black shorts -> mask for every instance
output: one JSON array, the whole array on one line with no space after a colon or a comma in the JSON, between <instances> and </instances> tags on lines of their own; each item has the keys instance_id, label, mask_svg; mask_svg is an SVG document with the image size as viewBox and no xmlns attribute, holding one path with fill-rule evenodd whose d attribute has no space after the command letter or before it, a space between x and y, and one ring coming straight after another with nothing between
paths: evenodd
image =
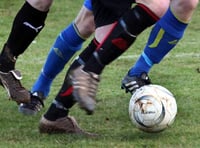
<instances>
[{"instance_id":1,"label":"black shorts","mask_svg":"<svg viewBox=\"0 0 200 148\"><path fill-rule=\"evenodd\" d=\"M94 15L95 23L96 27L99 27L110 24L118 20L127 10L131 9L131 6L133 2L134 4L134 0L92 0L93 13Z\"/></svg>"}]
</instances>

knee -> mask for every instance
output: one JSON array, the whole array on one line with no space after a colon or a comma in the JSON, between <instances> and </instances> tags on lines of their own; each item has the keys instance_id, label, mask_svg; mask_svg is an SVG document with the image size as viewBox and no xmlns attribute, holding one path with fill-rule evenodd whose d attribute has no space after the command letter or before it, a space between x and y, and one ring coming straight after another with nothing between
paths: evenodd
<instances>
[{"instance_id":1,"label":"knee","mask_svg":"<svg viewBox=\"0 0 200 148\"><path fill-rule=\"evenodd\" d=\"M84 20L83 20L78 23L75 23L79 32L80 35L84 38L88 38L95 30L94 19L92 18L88 18Z\"/></svg>"},{"instance_id":2,"label":"knee","mask_svg":"<svg viewBox=\"0 0 200 148\"><path fill-rule=\"evenodd\" d=\"M199 0L178 0L180 1L179 6L183 7L182 8L182 10L186 10L191 11L195 9L196 9L196 8L198 4Z\"/></svg>"},{"instance_id":3,"label":"knee","mask_svg":"<svg viewBox=\"0 0 200 148\"><path fill-rule=\"evenodd\" d=\"M87 8L83 7L80 11L75 20L75 24L79 32L80 36L82 36L84 38L88 38L95 30L95 26L93 13L89 10Z\"/></svg>"},{"instance_id":4,"label":"knee","mask_svg":"<svg viewBox=\"0 0 200 148\"><path fill-rule=\"evenodd\" d=\"M170 5L171 9L177 18L181 21L187 23L191 20L193 13L198 4L198 0L172 0L171 4Z\"/></svg>"}]
</instances>

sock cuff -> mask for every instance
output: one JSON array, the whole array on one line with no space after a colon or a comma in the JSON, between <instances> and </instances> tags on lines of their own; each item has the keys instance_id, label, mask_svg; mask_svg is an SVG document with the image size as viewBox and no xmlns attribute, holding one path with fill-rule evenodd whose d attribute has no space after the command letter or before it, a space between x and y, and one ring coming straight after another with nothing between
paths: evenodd
<instances>
[{"instance_id":1,"label":"sock cuff","mask_svg":"<svg viewBox=\"0 0 200 148\"><path fill-rule=\"evenodd\" d=\"M82 45L82 44L85 40L79 36L79 35L76 30L76 27L73 25L75 25L73 22L61 32L59 36L62 41L64 41L64 43L68 46L65 46L71 49L71 50L76 51L80 49Z\"/></svg>"},{"instance_id":2,"label":"sock cuff","mask_svg":"<svg viewBox=\"0 0 200 148\"><path fill-rule=\"evenodd\" d=\"M158 21L158 25L159 23L161 27L162 28L166 31L164 32L167 32L173 36L177 38L181 38L183 36L184 32L184 31L186 28L188 24L186 23L184 23L178 20L172 12L170 8L169 8L165 15Z\"/></svg>"},{"instance_id":3,"label":"sock cuff","mask_svg":"<svg viewBox=\"0 0 200 148\"><path fill-rule=\"evenodd\" d=\"M85 38L81 35L77 26L74 21L73 23L72 21L72 25L76 33L82 40L86 40L86 38Z\"/></svg>"},{"instance_id":4,"label":"sock cuff","mask_svg":"<svg viewBox=\"0 0 200 148\"><path fill-rule=\"evenodd\" d=\"M34 20L32 23L39 23L34 25L41 25L41 21L43 25L49 11L41 11L33 7L26 1L20 11L20 12L24 13L27 17L26 19L27 19L31 20L29 21Z\"/></svg>"}]
</instances>

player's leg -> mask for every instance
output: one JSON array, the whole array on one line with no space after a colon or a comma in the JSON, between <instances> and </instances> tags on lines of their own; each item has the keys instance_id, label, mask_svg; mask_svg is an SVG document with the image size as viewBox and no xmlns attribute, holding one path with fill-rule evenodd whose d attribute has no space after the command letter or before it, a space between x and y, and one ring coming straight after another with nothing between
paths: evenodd
<instances>
[{"instance_id":1,"label":"player's leg","mask_svg":"<svg viewBox=\"0 0 200 148\"><path fill-rule=\"evenodd\" d=\"M14 19L11 31L7 40L4 46L0 55L0 80L2 84L8 92L10 98L14 100L18 103L23 102L27 102L30 100L30 96L27 90L21 85L20 80L22 78L20 72L16 70L15 69L15 64L18 56L24 52L36 36L37 36L44 26L44 24L50 5L51 7L52 0L27 0L18 12L15 18Z\"/></svg>"},{"instance_id":2,"label":"player's leg","mask_svg":"<svg viewBox=\"0 0 200 148\"><path fill-rule=\"evenodd\" d=\"M74 105L75 101L73 96L72 93L73 88L72 87L70 77L68 77L68 73L73 69L79 67L84 64L87 60L89 55L91 55L98 45L98 41L97 43L96 39L93 39L91 43L89 45L79 56L73 63L70 67L70 68L66 74L66 76L63 84L60 90L55 99L52 103L48 110L44 115L40 123L40 125L43 125L41 130L41 128L40 127L40 131L46 131L48 133L50 133L56 130L59 130L59 127L55 128L56 123L61 119L68 116L69 109ZM49 121L54 122L54 126L51 127L51 130L46 130L48 129L48 125L44 122L43 118ZM107 27L109 27L108 25Z\"/></svg>"},{"instance_id":3,"label":"player's leg","mask_svg":"<svg viewBox=\"0 0 200 148\"><path fill-rule=\"evenodd\" d=\"M57 38L48 55L44 65L38 78L34 84L31 91L31 102L26 104L24 103L20 105L19 110L21 112L25 114L29 114L30 115L35 114L42 108L44 99L48 96L52 82L59 72L63 69L65 65L69 60L75 53L77 51L81 49L82 45L82 44L94 31L95 27L94 22L94 18L92 12L92 8L90 2L91 1L86 0L75 20L62 31Z\"/></svg>"},{"instance_id":4,"label":"player's leg","mask_svg":"<svg viewBox=\"0 0 200 148\"><path fill-rule=\"evenodd\" d=\"M122 88L125 88L127 93L128 92L133 93L135 89L136 89L146 84L147 84L148 76L147 75L154 64L158 64L164 57L172 49L176 46L178 42L183 36L185 30L187 26L191 19L191 18L196 6L197 6L198 0L193 0L189 1L185 0L172 0L170 6L170 7L166 13L156 24L152 30L147 44L143 52L140 57L132 68L130 69L128 73L122 81Z\"/></svg>"},{"instance_id":5,"label":"player's leg","mask_svg":"<svg viewBox=\"0 0 200 148\"><path fill-rule=\"evenodd\" d=\"M84 65L84 62L87 56L93 52L92 48L93 49L97 49L96 48L98 45L97 41L93 40L86 49L88 49L89 50L85 50L80 54L78 59L76 59L70 67L70 68L67 72L62 86L55 98L46 112L41 119L40 124L40 132L47 133L53 133L57 131L64 132L66 132L67 134L68 127L66 123L64 121L63 124L64 128L57 126L58 122L60 125L60 120L67 118L68 118L68 114L70 109L76 102L74 99L72 92L73 90L71 82L69 75L70 70L82 66L80 65ZM51 124L49 128L49 123L52 123L52 126ZM44 121L48 121L47 123Z\"/></svg>"},{"instance_id":6,"label":"player's leg","mask_svg":"<svg viewBox=\"0 0 200 148\"><path fill-rule=\"evenodd\" d=\"M61 32L57 38L48 55L44 65L40 74L37 80L33 86L31 92L42 92L45 98L46 97L47 97L49 93L51 84L54 79L59 72L63 69L65 65L76 52L76 51L80 50L84 41L94 32L94 28L95 28L93 16L92 11L87 8L83 6L78 15L76 19Z\"/></svg>"},{"instance_id":7,"label":"player's leg","mask_svg":"<svg viewBox=\"0 0 200 148\"><path fill-rule=\"evenodd\" d=\"M119 21L117 21L110 32L102 43L86 63L83 69L80 69L72 74L72 80L74 89L73 93L81 108L86 110L89 114L93 113L95 106L96 101L95 100L96 91L99 80L99 76L102 72L106 65L107 65L118 57L134 42L136 38L142 31L156 22L158 18L149 8L142 4L138 4L133 8L125 13ZM98 28L95 33L98 33Z\"/></svg>"},{"instance_id":8,"label":"player's leg","mask_svg":"<svg viewBox=\"0 0 200 148\"><path fill-rule=\"evenodd\" d=\"M94 134L87 133L80 129L80 127L77 124L74 118L68 116L69 110L74 105L75 102L72 95L71 81L69 80L68 71L66 75L64 82L60 90L45 114L42 117L39 124L39 129L41 133L76 133L76 134L85 134L90 136L96 136ZM91 22L91 19L89 19L91 16L87 16L88 15L88 13L85 14L83 13L80 14L84 14L82 17L77 17L76 22L77 22L77 28L79 28L79 32L87 32L85 33L86 36L85 37L89 37L89 36L92 32L94 28L94 25L89 28L88 28L89 24L92 25L94 22ZM90 0L85 0L84 4L87 8L91 6L91 1ZM90 47L91 49L96 48L96 42L95 41L90 44L88 47ZM87 54L90 54L89 50L87 50L88 52L84 52L81 55L83 56L80 56L83 60L85 56L87 56ZM86 25L83 25L85 22L82 22L82 20L87 20L88 18L90 23L87 25L87 22ZM76 63L82 64L82 60L79 58L80 60L78 60L79 62ZM85 19L83 19L84 17L83 16L87 16Z\"/></svg>"}]
</instances>

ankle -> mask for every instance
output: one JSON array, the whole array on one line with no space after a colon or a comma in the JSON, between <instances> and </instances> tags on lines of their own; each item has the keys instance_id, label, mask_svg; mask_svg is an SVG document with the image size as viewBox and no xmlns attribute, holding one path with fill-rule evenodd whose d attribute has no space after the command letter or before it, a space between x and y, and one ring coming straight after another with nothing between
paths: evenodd
<instances>
[{"instance_id":1,"label":"ankle","mask_svg":"<svg viewBox=\"0 0 200 148\"><path fill-rule=\"evenodd\" d=\"M5 44L2 51L0 55L0 70L4 72L9 72L10 70L14 70L15 68L16 58L12 53L10 49L8 48L7 44Z\"/></svg>"}]
</instances>

